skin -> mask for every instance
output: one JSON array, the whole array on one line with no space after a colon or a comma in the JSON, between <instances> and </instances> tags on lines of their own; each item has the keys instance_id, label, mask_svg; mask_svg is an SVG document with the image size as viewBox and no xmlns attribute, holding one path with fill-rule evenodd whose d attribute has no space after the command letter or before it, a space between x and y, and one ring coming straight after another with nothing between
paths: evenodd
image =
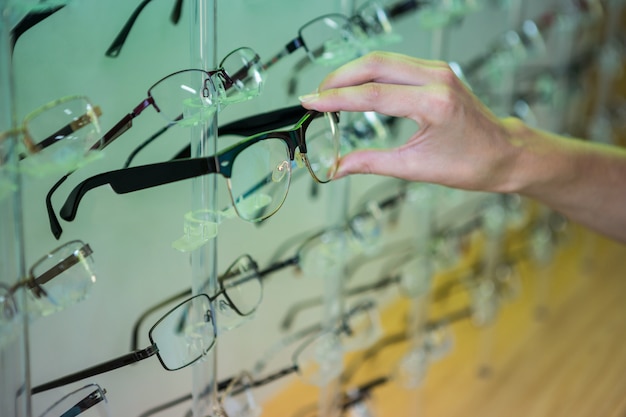
<instances>
[{"instance_id":1,"label":"skin","mask_svg":"<svg viewBox=\"0 0 626 417\"><path fill-rule=\"evenodd\" d=\"M536 200L563 214L571 220L626 244L626 150L619 147L579 140L532 128L515 118L498 118L461 82L445 62L426 60L388 52L372 52L343 66L329 74L321 83L316 93L300 96L303 107L320 111L375 111L382 114L410 119L417 123L416 131L402 146L383 150L356 150L342 157L338 173L340 177L352 174L374 174L439 184L460 189L519 194Z\"/></svg>"}]
</instances>

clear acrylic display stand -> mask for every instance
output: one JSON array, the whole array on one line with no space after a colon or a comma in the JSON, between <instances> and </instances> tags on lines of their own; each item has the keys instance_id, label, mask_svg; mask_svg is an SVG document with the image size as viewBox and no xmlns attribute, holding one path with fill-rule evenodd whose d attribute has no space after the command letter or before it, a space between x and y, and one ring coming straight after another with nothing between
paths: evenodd
<instances>
[{"instance_id":1,"label":"clear acrylic display stand","mask_svg":"<svg viewBox=\"0 0 626 417\"><path fill-rule=\"evenodd\" d=\"M475 311L480 311L479 316L474 316L480 328L480 335L479 339L477 375L482 378L490 377L493 366L492 362L493 346L495 339L495 322L497 318L499 302L496 286L497 272L501 260L507 223L506 212L503 203L503 195L495 203L486 208L483 214L483 229L484 235L483 262L482 269L475 283L472 284L476 286L474 297L480 297L474 300Z\"/></svg>"},{"instance_id":2,"label":"clear acrylic display stand","mask_svg":"<svg viewBox=\"0 0 626 417\"><path fill-rule=\"evenodd\" d=\"M212 69L217 66L217 0L195 0L190 3L191 8L190 19L190 68ZM192 373L192 394L193 398L192 411L194 417L220 415L218 411L216 377L217 369L217 340L216 343L203 360L193 366ZM200 292L215 293L217 286L217 233L212 239L190 253L192 271L191 284L193 295ZM206 120L190 128L191 134L191 157L206 157L217 153L217 111L211 120ZM206 175L193 179L191 201L192 211L201 210L217 214L217 175ZM211 315L217 329L216 316L212 310Z\"/></svg>"},{"instance_id":3,"label":"clear acrylic display stand","mask_svg":"<svg viewBox=\"0 0 626 417\"><path fill-rule=\"evenodd\" d=\"M24 276L23 241L21 197L19 187L20 179L17 170L17 153L14 151L18 138L8 136L0 145L0 295L17 280ZM15 417L30 416L30 391L28 352L28 334L27 321L21 313L12 318L6 317L2 308L0 314L0 414L4 417ZM6 132L15 126L13 94L12 63L9 45L12 11L4 0L0 0L0 65L0 132ZM18 291L15 295L15 301L21 310L25 310L25 291ZM7 303L12 301L0 299L0 305Z\"/></svg>"},{"instance_id":4,"label":"clear acrylic display stand","mask_svg":"<svg viewBox=\"0 0 626 417\"><path fill-rule=\"evenodd\" d=\"M323 291L324 306L321 321L324 330L329 330L337 326L337 321L344 309L343 289L344 275L344 266L346 261L347 249L344 245L336 245L338 251L334 253L334 260L329 264L333 266L324 274ZM341 180L331 182L328 187L331 196L328 200L327 224L331 226L337 226L345 224L348 215L350 182L349 177ZM340 377L329 378L327 383L320 388L318 403L318 417L337 417L341 415L339 402L341 390ZM338 0L338 10L349 16L354 12L355 6L354 0ZM321 370L333 371L331 359L335 354L331 353L321 360L328 362L321 364ZM345 114L339 127L349 124L349 114ZM326 377L322 377L326 382Z\"/></svg>"}]
</instances>

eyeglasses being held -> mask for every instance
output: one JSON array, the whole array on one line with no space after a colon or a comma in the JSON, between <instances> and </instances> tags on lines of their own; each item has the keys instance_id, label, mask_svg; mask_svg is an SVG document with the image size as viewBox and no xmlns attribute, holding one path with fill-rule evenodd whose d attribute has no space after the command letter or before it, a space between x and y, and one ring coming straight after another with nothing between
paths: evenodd
<instances>
[{"instance_id":1,"label":"eyeglasses being held","mask_svg":"<svg viewBox=\"0 0 626 417\"><path fill-rule=\"evenodd\" d=\"M229 147L212 157L181 159L106 172L89 178L81 182L71 191L60 212L62 218L68 221L74 220L81 200L89 190L107 184L118 194L128 193L208 174L220 174L226 179L232 204L238 216L246 221L257 222L266 219L278 211L286 198L290 183L292 166L306 166L314 181L328 183L334 176L339 158L339 134L338 125L339 117L337 113L323 113L308 111L292 129L257 134Z\"/></svg>"}]
</instances>

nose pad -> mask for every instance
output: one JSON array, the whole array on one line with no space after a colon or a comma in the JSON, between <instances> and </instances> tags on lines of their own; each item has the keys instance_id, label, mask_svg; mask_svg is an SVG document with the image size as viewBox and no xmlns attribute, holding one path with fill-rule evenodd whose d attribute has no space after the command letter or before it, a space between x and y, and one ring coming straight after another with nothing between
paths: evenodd
<instances>
[{"instance_id":1,"label":"nose pad","mask_svg":"<svg viewBox=\"0 0 626 417\"><path fill-rule=\"evenodd\" d=\"M289 161L285 160L283 160L275 167L272 173L272 181L277 183L282 181L285 176L288 173L289 169Z\"/></svg>"},{"instance_id":2,"label":"nose pad","mask_svg":"<svg viewBox=\"0 0 626 417\"><path fill-rule=\"evenodd\" d=\"M227 316L231 315L233 311L231 307L226 300L220 299L218 303L218 309L220 313Z\"/></svg>"},{"instance_id":3,"label":"nose pad","mask_svg":"<svg viewBox=\"0 0 626 417\"><path fill-rule=\"evenodd\" d=\"M300 168L301 168L305 166L305 158L304 154L301 153L299 149L297 149L295 155L295 159L296 165Z\"/></svg>"}]
</instances>

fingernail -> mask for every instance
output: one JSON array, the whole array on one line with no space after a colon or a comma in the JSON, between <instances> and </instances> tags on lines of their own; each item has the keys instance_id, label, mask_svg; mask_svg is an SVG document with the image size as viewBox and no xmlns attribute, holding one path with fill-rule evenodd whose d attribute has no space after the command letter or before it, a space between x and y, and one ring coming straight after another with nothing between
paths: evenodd
<instances>
[{"instance_id":1,"label":"fingernail","mask_svg":"<svg viewBox=\"0 0 626 417\"><path fill-rule=\"evenodd\" d=\"M315 100L319 97L319 93L310 93L312 94L308 94L302 95L298 97L299 101L303 103L310 102Z\"/></svg>"}]
</instances>

